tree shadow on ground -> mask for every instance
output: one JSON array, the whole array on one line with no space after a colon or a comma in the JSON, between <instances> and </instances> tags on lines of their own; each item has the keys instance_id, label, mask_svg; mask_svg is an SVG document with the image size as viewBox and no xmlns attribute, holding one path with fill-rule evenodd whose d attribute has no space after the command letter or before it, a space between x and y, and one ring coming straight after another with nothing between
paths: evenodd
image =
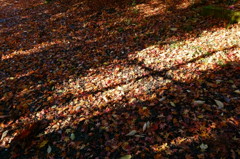
<instances>
[{"instance_id":1,"label":"tree shadow on ground","mask_svg":"<svg viewBox=\"0 0 240 159\"><path fill-rule=\"evenodd\" d=\"M239 86L239 61L233 61L221 66L219 65L216 69L203 72L200 78L193 80L188 83L176 83L172 82L165 88L160 87L148 94L144 94L133 96L139 100L129 103L128 95L120 101L110 102L102 108L95 109L91 111L89 116L84 116L85 112L79 111L70 115L78 117L70 125L48 134L32 138L23 138L26 140L18 140L10 147L14 149L18 144L18 152L11 151L11 155L18 154L18 158L29 158L35 156L46 158L50 157L57 158L61 157L80 158L93 158L97 157L102 158L106 157L115 158L131 154L133 158L160 158L164 157L171 158L184 158L188 156L195 158L200 156L209 157L230 157L237 154L239 142L239 117L240 113L239 104L239 95L236 91L236 86ZM225 107L220 107L215 100L222 101ZM40 147L42 141L47 141L48 146ZM52 152L46 153L50 145ZM10 150L5 150L6 156L8 156ZM21 141L22 146L19 146L19 141ZM157 94L152 98L150 95ZM197 100L205 103L200 102L194 103ZM66 119L60 117L59 119L66 120ZM34 128L31 132L36 132Z\"/></svg>"},{"instance_id":2,"label":"tree shadow on ground","mask_svg":"<svg viewBox=\"0 0 240 159\"><path fill-rule=\"evenodd\" d=\"M182 65L171 67L164 72L156 70L144 65L142 61L136 60L131 61L128 57L130 53L137 52L153 44L158 44L160 48L167 44L171 47L177 41L186 40L190 37L199 37L204 30L211 29L216 25L224 22L204 20L205 24L199 24L204 18L196 16L194 12L184 9L174 12L145 17L141 15L140 9L136 10L124 8L122 10L111 13L104 11L95 13L84 12L88 14L75 11L83 4L79 4L71 13L69 6L65 6L65 14L61 13L46 17L43 27L37 22L31 25L41 30L36 37L29 32L27 38L29 40L37 40L36 44L23 47L23 50L19 50L18 42L10 45L12 39L15 43L18 38L18 33L8 39L9 31L4 34L6 41L0 42L14 47L4 53L0 66L1 83L0 102L1 108L6 114L10 112L9 118L2 118L7 122L10 118L16 120L16 124L25 117L32 119L32 114L37 114L41 116L39 120L45 117L52 122L51 128L60 121L67 121L68 114L73 126L69 122L57 131L51 132L32 139L18 140L9 147L14 148L17 142L33 142L33 147L26 144L17 148L26 152L22 157L29 157L38 153L39 157L56 155L53 158L68 156L75 158L89 158L107 156L111 158L116 158L128 153L136 154L136 158L144 158L158 154L165 156L184 155L186 151L195 156L203 153L198 146L203 141L210 145L212 140L202 139L202 133L207 133L211 125L221 120L225 121L233 115L239 100L236 93L223 95L216 93L216 88L213 83L215 75L217 80L231 79L239 82L238 67L230 63L224 68L202 72L202 79L193 80L187 83L171 79L165 72L171 70L180 69ZM63 87L65 82L74 81L87 77L96 69L106 68L122 64L127 66L129 63L129 68L143 69L148 75L141 75L137 78L115 85L110 82L102 89L92 87L89 92L88 87L84 85L85 90L74 93L59 93L59 88ZM96 102L93 109L75 107L73 101L81 97L86 101L99 93L103 95L104 104L100 106ZM144 93L137 94L137 88L131 87L130 83L136 83L140 86L140 81L150 81L155 79L159 81L167 81L161 85L157 82L153 88ZM114 101L103 92L108 92L124 84L131 90ZM66 114L57 112L54 118L46 116L52 113L52 109L58 108L75 109ZM225 100L226 109L217 109L214 99ZM191 106L192 99L200 99L206 102L201 109L199 105ZM47 146L40 147L42 141L48 141L48 145L52 147L52 153L47 154ZM171 140L180 139L184 137L184 143L178 145L170 144ZM201 140L195 140L188 146L189 141L196 137L195 135L199 135ZM226 92L234 92L230 82L223 88L232 88ZM216 127L216 139L219 133L226 134ZM131 130L137 130L136 134L126 136ZM204 58L215 53L214 51L200 57ZM198 88L205 95L199 98ZM60 29L49 33L51 27ZM188 25L198 30L181 27ZM189 24L185 23L186 15L189 19ZM50 24L51 18L56 18L54 22ZM5 154L9 154L9 150L3 150ZM193 58L185 64L194 62ZM191 112L197 112L198 116L191 114ZM70 139L72 133L76 139ZM69 17L74 12L77 16ZM203 117L207 117L208 121L204 121ZM190 149L197 150L190 153ZM139 22L136 17L142 18ZM161 22L156 17L162 18ZM222 89L223 94L227 89ZM165 142L169 144L164 147ZM60 152L64 149L65 153Z\"/></svg>"},{"instance_id":3,"label":"tree shadow on ground","mask_svg":"<svg viewBox=\"0 0 240 159\"><path fill-rule=\"evenodd\" d=\"M218 90L218 85L213 85L218 81L226 81L227 78L235 81L235 85L239 86L239 61L228 63L224 66L218 69L205 71L202 77L195 81L191 81L191 86L185 83L169 85L168 89L158 94L156 98L150 100L146 99L140 102L124 105L113 103L109 103L110 110L113 105L117 108L114 108L108 112L83 121L78 125L76 130L73 131L76 137L77 149L73 150L70 146L66 156L73 156L82 158L91 157L103 157L117 158L131 153L136 158L152 158L155 156L177 158L183 158L189 155L195 158L201 156L209 157L213 156L218 157L229 157L233 155L237 155L237 148L239 144L239 131L239 95L234 93L235 89L232 82L222 83ZM207 103L192 105L193 99L197 98L203 100ZM223 101L225 108L220 108L213 100ZM47 135L50 140L52 136L62 136L56 133ZM199 146L204 143L209 147L205 149ZM161 100L164 95L167 100ZM65 135L71 136L65 130ZM59 146L61 153L61 145L55 144ZM172 102L176 104L173 105L169 104ZM229 143L227 146L226 141Z\"/></svg>"},{"instance_id":4,"label":"tree shadow on ground","mask_svg":"<svg viewBox=\"0 0 240 159\"><path fill-rule=\"evenodd\" d=\"M45 7L41 5L30 7L21 13L22 17L27 16L24 21L19 20L19 23L1 32L3 38L1 42L3 55L1 63L0 79L2 80L1 85L1 104L5 111L13 111L11 116L17 118L22 114L30 112L53 105L53 100L50 100L55 85L59 85L68 80L77 78L82 75L86 74L90 68L96 68L106 64L110 64L115 60L125 59L130 52L139 51L150 45L163 41L172 42L171 38L179 40L187 39L186 33L192 36L198 36L202 31L210 28L218 23L207 23L203 25L197 30L190 31L185 29L180 25L186 25L185 18L188 17L193 28L200 25L198 22L204 19L196 16L189 8L176 10L175 12L163 12L154 16L149 16L145 18L141 13L141 9L134 9L124 7L119 11L115 10L113 13L109 13L105 10L98 12L92 12L84 8L84 3L74 1L69 4L56 1L56 3L51 3L50 6ZM179 26L178 34L176 37L176 32L171 30L170 24ZM191 22L194 17L197 21ZM161 0L157 2L164 5ZM33 11L34 15L28 15ZM157 19L157 15L162 20ZM35 99L30 102L29 99Z\"/></svg>"}]
</instances>

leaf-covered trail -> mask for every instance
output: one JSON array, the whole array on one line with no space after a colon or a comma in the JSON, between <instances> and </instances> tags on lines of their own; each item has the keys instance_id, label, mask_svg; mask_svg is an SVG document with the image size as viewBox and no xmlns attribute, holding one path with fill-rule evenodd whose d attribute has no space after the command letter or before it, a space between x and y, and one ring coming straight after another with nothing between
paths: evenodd
<instances>
[{"instance_id":1,"label":"leaf-covered trail","mask_svg":"<svg viewBox=\"0 0 240 159\"><path fill-rule=\"evenodd\" d=\"M84 2L73 1L68 4L63 1L55 1L49 4L45 4L40 1L30 1L26 4L24 0L14 1L1 0L2 6L0 10L0 43L1 47L0 80L0 138L0 158L118 158L122 157L143 158L236 158L240 156L240 150L238 146L240 142L239 126L240 118L240 63L240 31L239 24L232 25L229 29L224 29L227 22L199 16L198 9L188 8L188 3L178 4L178 11L167 10L167 5L160 1L149 1L145 3L113 9L106 9L100 12L91 12Z\"/></svg>"}]
</instances>

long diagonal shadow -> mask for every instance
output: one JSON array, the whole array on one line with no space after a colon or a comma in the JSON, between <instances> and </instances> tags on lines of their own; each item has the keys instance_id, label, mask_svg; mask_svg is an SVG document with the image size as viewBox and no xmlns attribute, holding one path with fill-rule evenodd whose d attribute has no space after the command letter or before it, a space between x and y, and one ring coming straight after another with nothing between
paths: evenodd
<instances>
[{"instance_id":1,"label":"long diagonal shadow","mask_svg":"<svg viewBox=\"0 0 240 159\"><path fill-rule=\"evenodd\" d=\"M123 81L120 83L115 84L108 87L103 87L101 90L83 92L78 96L85 96L91 94L98 94L96 93L107 91L116 87L127 84L127 83L136 82L140 80L141 79L146 78L151 76L155 77L156 76L160 76L164 78L162 79L169 80L174 84L186 84L183 82L177 81L175 80L171 77L166 75L167 72L171 70L177 70L182 67L187 65L188 64L193 63L203 58L205 58L209 57L213 55L219 51L225 51L233 49L239 47L236 45L233 46L228 48L225 48L220 50L216 50L209 52L197 57L183 63L176 65L173 66L169 68L167 68L160 70L155 70L149 67L145 66L145 65L142 61L134 60L130 60L128 63L128 65L137 65L149 72L145 75L135 78L131 79L127 81Z\"/></svg>"}]
</instances>

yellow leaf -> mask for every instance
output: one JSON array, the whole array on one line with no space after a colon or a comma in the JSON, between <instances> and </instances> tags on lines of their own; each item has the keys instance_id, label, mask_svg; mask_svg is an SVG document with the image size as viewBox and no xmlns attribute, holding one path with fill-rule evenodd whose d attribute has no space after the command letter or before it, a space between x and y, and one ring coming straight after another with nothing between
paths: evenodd
<instances>
[{"instance_id":1,"label":"yellow leaf","mask_svg":"<svg viewBox=\"0 0 240 159\"><path fill-rule=\"evenodd\" d=\"M48 140L46 140L42 141L39 145L39 148L41 148L45 146L48 142Z\"/></svg>"},{"instance_id":2,"label":"yellow leaf","mask_svg":"<svg viewBox=\"0 0 240 159\"><path fill-rule=\"evenodd\" d=\"M65 137L64 140L66 142L67 142L71 139L69 137Z\"/></svg>"},{"instance_id":3,"label":"yellow leaf","mask_svg":"<svg viewBox=\"0 0 240 159\"><path fill-rule=\"evenodd\" d=\"M124 156L123 156L119 159L131 159L133 157L130 155L126 155Z\"/></svg>"},{"instance_id":4,"label":"yellow leaf","mask_svg":"<svg viewBox=\"0 0 240 159\"><path fill-rule=\"evenodd\" d=\"M168 144L169 143L165 143L163 144L159 147L160 149L160 151L164 151L165 150L169 147Z\"/></svg>"}]
</instances>

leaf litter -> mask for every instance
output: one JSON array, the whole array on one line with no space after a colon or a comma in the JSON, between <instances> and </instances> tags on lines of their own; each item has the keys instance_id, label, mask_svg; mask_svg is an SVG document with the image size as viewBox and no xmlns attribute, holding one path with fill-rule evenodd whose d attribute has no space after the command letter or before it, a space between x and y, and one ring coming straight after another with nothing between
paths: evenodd
<instances>
[{"instance_id":1,"label":"leaf litter","mask_svg":"<svg viewBox=\"0 0 240 159\"><path fill-rule=\"evenodd\" d=\"M234 24L228 29L223 28L225 21L210 19L204 19L200 16L191 21L195 29L191 32L184 30L182 19L186 19L187 15L194 17L193 11L189 9L177 13L170 11L168 16L157 9L151 11L141 10L145 5L151 10L151 5L157 3L152 1L132 8L116 8L116 12L91 13L84 3L72 1L69 5L58 1L48 4L44 4L40 1L30 1L27 5L22 1L16 1L11 0L12 4L3 1L1 19L8 19L1 21L1 37L0 92L1 127L0 132L0 154L4 158L57 158L61 157L80 158L167 158L217 158L235 156L239 155L239 116L240 112L239 103L240 43L239 24ZM8 18L17 15L19 18ZM163 8L165 4L158 4Z\"/></svg>"}]
</instances>

